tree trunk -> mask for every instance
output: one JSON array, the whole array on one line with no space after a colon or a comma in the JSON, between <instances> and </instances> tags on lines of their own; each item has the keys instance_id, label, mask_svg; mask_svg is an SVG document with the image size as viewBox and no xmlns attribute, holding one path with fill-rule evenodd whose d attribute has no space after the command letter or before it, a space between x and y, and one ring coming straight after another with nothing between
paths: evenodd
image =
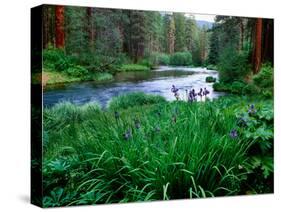
<instances>
[{"instance_id":1,"label":"tree trunk","mask_svg":"<svg viewBox=\"0 0 281 212\"><path fill-rule=\"evenodd\" d=\"M56 6L55 11L55 28L56 38L55 43L57 48L64 48L65 44L65 40L64 23L64 6Z\"/></svg>"},{"instance_id":2,"label":"tree trunk","mask_svg":"<svg viewBox=\"0 0 281 212\"><path fill-rule=\"evenodd\" d=\"M90 47L93 46L94 40L94 28L92 18L92 14L93 8L89 7L87 7L87 16L88 28L87 32L88 30L89 43Z\"/></svg>"},{"instance_id":3,"label":"tree trunk","mask_svg":"<svg viewBox=\"0 0 281 212\"><path fill-rule=\"evenodd\" d=\"M49 36L50 32L49 34L50 23L49 16L49 11L48 6L43 6L43 47L46 48L48 47L49 39L50 39Z\"/></svg>"},{"instance_id":4,"label":"tree trunk","mask_svg":"<svg viewBox=\"0 0 281 212\"><path fill-rule=\"evenodd\" d=\"M262 56L261 58L262 46L262 20L261 18L257 18L256 22L255 39L255 47L254 68L254 74L257 74L259 71L261 66L261 62Z\"/></svg>"},{"instance_id":5,"label":"tree trunk","mask_svg":"<svg viewBox=\"0 0 281 212\"><path fill-rule=\"evenodd\" d=\"M243 50L244 42L244 29L243 18L241 18L240 21L240 46L239 50L242 51Z\"/></svg>"}]
</instances>

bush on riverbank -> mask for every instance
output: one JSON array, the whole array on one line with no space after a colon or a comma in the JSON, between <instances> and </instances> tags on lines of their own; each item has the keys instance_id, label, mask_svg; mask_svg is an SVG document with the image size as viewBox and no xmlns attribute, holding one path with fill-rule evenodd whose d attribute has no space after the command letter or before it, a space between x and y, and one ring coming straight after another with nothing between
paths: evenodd
<instances>
[{"instance_id":1,"label":"bush on riverbank","mask_svg":"<svg viewBox=\"0 0 281 212\"><path fill-rule=\"evenodd\" d=\"M244 53L240 53L234 50L233 47L226 47L220 57L218 67L220 77L220 81L224 83L231 83L234 81L243 81L245 77L250 71L249 65L248 64L247 55Z\"/></svg>"},{"instance_id":2,"label":"bush on riverbank","mask_svg":"<svg viewBox=\"0 0 281 212\"><path fill-rule=\"evenodd\" d=\"M170 65L181 66L187 66L192 64L192 56L190 52L186 51L187 52L177 52L171 55L170 58Z\"/></svg>"},{"instance_id":3,"label":"bush on riverbank","mask_svg":"<svg viewBox=\"0 0 281 212\"><path fill-rule=\"evenodd\" d=\"M179 101L169 103L165 102L140 106L128 107L123 105L116 110L102 111L96 106L77 106L70 104L61 104L52 108L44 110L44 149L43 172L44 206L80 205L87 204L160 200L234 195L250 193L265 193L273 191L273 167L272 154L273 118L272 101L255 102L255 106L248 106L253 100L236 97L224 97L212 102L206 102L188 103Z\"/></svg>"},{"instance_id":4,"label":"bush on riverbank","mask_svg":"<svg viewBox=\"0 0 281 212\"><path fill-rule=\"evenodd\" d=\"M207 76L209 77L206 77L205 81L208 83L211 83L216 82L216 78L211 76Z\"/></svg>"},{"instance_id":5,"label":"bush on riverbank","mask_svg":"<svg viewBox=\"0 0 281 212\"><path fill-rule=\"evenodd\" d=\"M214 84L213 87L215 91L220 91L227 92L235 94L244 95L254 95L261 94L261 96L263 96L267 98L272 98L273 94L273 68L268 64L263 64L261 69L259 73L253 77L253 81L247 82L248 83L241 81L228 82L228 83L221 81Z\"/></svg>"},{"instance_id":6,"label":"bush on riverbank","mask_svg":"<svg viewBox=\"0 0 281 212\"><path fill-rule=\"evenodd\" d=\"M146 105L154 104L165 103L166 101L164 97L157 95L146 94L142 92L135 92L127 94L123 95L120 95L116 97L113 97L109 104L108 108L113 111L115 110L126 109L130 107Z\"/></svg>"},{"instance_id":7,"label":"bush on riverbank","mask_svg":"<svg viewBox=\"0 0 281 212\"><path fill-rule=\"evenodd\" d=\"M149 57L149 61L155 66L162 65L169 65L170 63L170 55L162 53L160 53L154 52L156 53L151 53Z\"/></svg>"},{"instance_id":8,"label":"bush on riverbank","mask_svg":"<svg viewBox=\"0 0 281 212\"><path fill-rule=\"evenodd\" d=\"M114 74L118 71L147 71L151 69L150 65L143 60L140 64L130 64L131 61L123 54L120 54L117 58L113 58L96 54L97 55L93 55L83 54L79 58L66 55L63 50L58 49L50 47L50 48L43 50L43 70L49 77L46 84L53 84L58 83L78 81L91 80L98 81L111 80ZM39 76L33 76L34 80Z\"/></svg>"}]
</instances>

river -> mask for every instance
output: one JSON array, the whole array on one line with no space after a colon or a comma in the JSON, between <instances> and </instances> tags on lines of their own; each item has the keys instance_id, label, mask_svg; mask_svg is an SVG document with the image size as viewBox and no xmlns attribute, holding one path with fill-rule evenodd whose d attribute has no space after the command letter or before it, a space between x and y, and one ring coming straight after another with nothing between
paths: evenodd
<instances>
[{"instance_id":1,"label":"river","mask_svg":"<svg viewBox=\"0 0 281 212\"><path fill-rule=\"evenodd\" d=\"M172 85L175 85L179 90L180 98L186 100L186 90L195 89L196 93L201 88L206 88L210 91L209 98L213 99L223 95L223 93L215 92L212 87L213 83L206 83L204 79L208 76L212 76L218 78L218 72L214 70L208 70L204 68L170 67L171 66L161 66L149 72L126 72L116 74L113 81L100 83L94 82L79 82L55 85L56 86L48 86L44 89L43 98L43 105L48 107L60 102L69 101L75 104L83 104L89 102L98 102L103 108L107 105L111 98L126 93L140 91L151 94L155 94L163 96L168 100L176 100L171 90Z\"/></svg>"}]
</instances>

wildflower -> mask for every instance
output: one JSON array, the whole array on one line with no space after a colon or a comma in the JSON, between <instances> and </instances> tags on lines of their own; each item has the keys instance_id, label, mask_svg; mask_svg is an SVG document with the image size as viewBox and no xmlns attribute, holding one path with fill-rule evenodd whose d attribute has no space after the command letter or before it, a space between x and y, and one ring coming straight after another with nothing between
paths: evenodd
<instances>
[{"instance_id":1,"label":"wildflower","mask_svg":"<svg viewBox=\"0 0 281 212\"><path fill-rule=\"evenodd\" d=\"M134 121L136 129L140 129L141 125L139 120L135 119Z\"/></svg>"},{"instance_id":2,"label":"wildflower","mask_svg":"<svg viewBox=\"0 0 281 212\"><path fill-rule=\"evenodd\" d=\"M114 114L116 120L117 120L121 117L120 116L119 112L115 111Z\"/></svg>"},{"instance_id":3,"label":"wildflower","mask_svg":"<svg viewBox=\"0 0 281 212\"><path fill-rule=\"evenodd\" d=\"M131 130L127 130L123 135L123 136L125 140L129 140L132 136Z\"/></svg>"},{"instance_id":4,"label":"wildflower","mask_svg":"<svg viewBox=\"0 0 281 212\"><path fill-rule=\"evenodd\" d=\"M238 137L238 133L236 129L233 129L231 130L229 136L230 134L230 137L234 139Z\"/></svg>"},{"instance_id":5,"label":"wildflower","mask_svg":"<svg viewBox=\"0 0 281 212\"><path fill-rule=\"evenodd\" d=\"M194 89L193 89L189 92L188 99L190 102L196 101L196 98L197 94L196 94Z\"/></svg>"},{"instance_id":6,"label":"wildflower","mask_svg":"<svg viewBox=\"0 0 281 212\"><path fill-rule=\"evenodd\" d=\"M174 86L176 85L172 85L171 92L176 93L177 93L179 89Z\"/></svg>"},{"instance_id":7,"label":"wildflower","mask_svg":"<svg viewBox=\"0 0 281 212\"><path fill-rule=\"evenodd\" d=\"M179 94L178 93L179 89L174 86L176 85L172 85L171 92L175 94L174 95L177 101L178 99L179 101Z\"/></svg>"},{"instance_id":8,"label":"wildflower","mask_svg":"<svg viewBox=\"0 0 281 212\"><path fill-rule=\"evenodd\" d=\"M247 126L247 119L246 118L241 116L242 117L239 117L237 121L237 125L243 127L243 126Z\"/></svg>"},{"instance_id":9,"label":"wildflower","mask_svg":"<svg viewBox=\"0 0 281 212\"><path fill-rule=\"evenodd\" d=\"M201 99L203 95L203 89L201 87L199 92L198 93L198 97L199 95Z\"/></svg>"},{"instance_id":10,"label":"wildflower","mask_svg":"<svg viewBox=\"0 0 281 212\"><path fill-rule=\"evenodd\" d=\"M204 96L206 96L210 93L209 90L205 89L207 88L205 86L203 93Z\"/></svg>"},{"instance_id":11,"label":"wildflower","mask_svg":"<svg viewBox=\"0 0 281 212\"><path fill-rule=\"evenodd\" d=\"M248 110L248 114L250 115L254 115L257 111L255 108L254 104L251 104Z\"/></svg>"}]
</instances>

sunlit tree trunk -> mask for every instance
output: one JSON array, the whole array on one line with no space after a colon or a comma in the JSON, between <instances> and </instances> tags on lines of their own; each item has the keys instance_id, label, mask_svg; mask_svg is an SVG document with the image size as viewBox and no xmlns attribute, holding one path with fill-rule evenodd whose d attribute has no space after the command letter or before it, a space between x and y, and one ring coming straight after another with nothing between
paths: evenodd
<instances>
[{"instance_id":1,"label":"sunlit tree trunk","mask_svg":"<svg viewBox=\"0 0 281 212\"><path fill-rule=\"evenodd\" d=\"M56 6L55 11L55 30L56 36L55 43L57 48L64 48L65 44L65 40L64 23L64 6Z\"/></svg>"},{"instance_id":2,"label":"sunlit tree trunk","mask_svg":"<svg viewBox=\"0 0 281 212\"><path fill-rule=\"evenodd\" d=\"M256 22L255 39L255 48L254 55L255 53L254 60L254 74L257 74L259 71L261 66L261 62L262 56L261 58L262 46L262 20L261 18L257 18Z\"/></svg>"}]
</instances>

